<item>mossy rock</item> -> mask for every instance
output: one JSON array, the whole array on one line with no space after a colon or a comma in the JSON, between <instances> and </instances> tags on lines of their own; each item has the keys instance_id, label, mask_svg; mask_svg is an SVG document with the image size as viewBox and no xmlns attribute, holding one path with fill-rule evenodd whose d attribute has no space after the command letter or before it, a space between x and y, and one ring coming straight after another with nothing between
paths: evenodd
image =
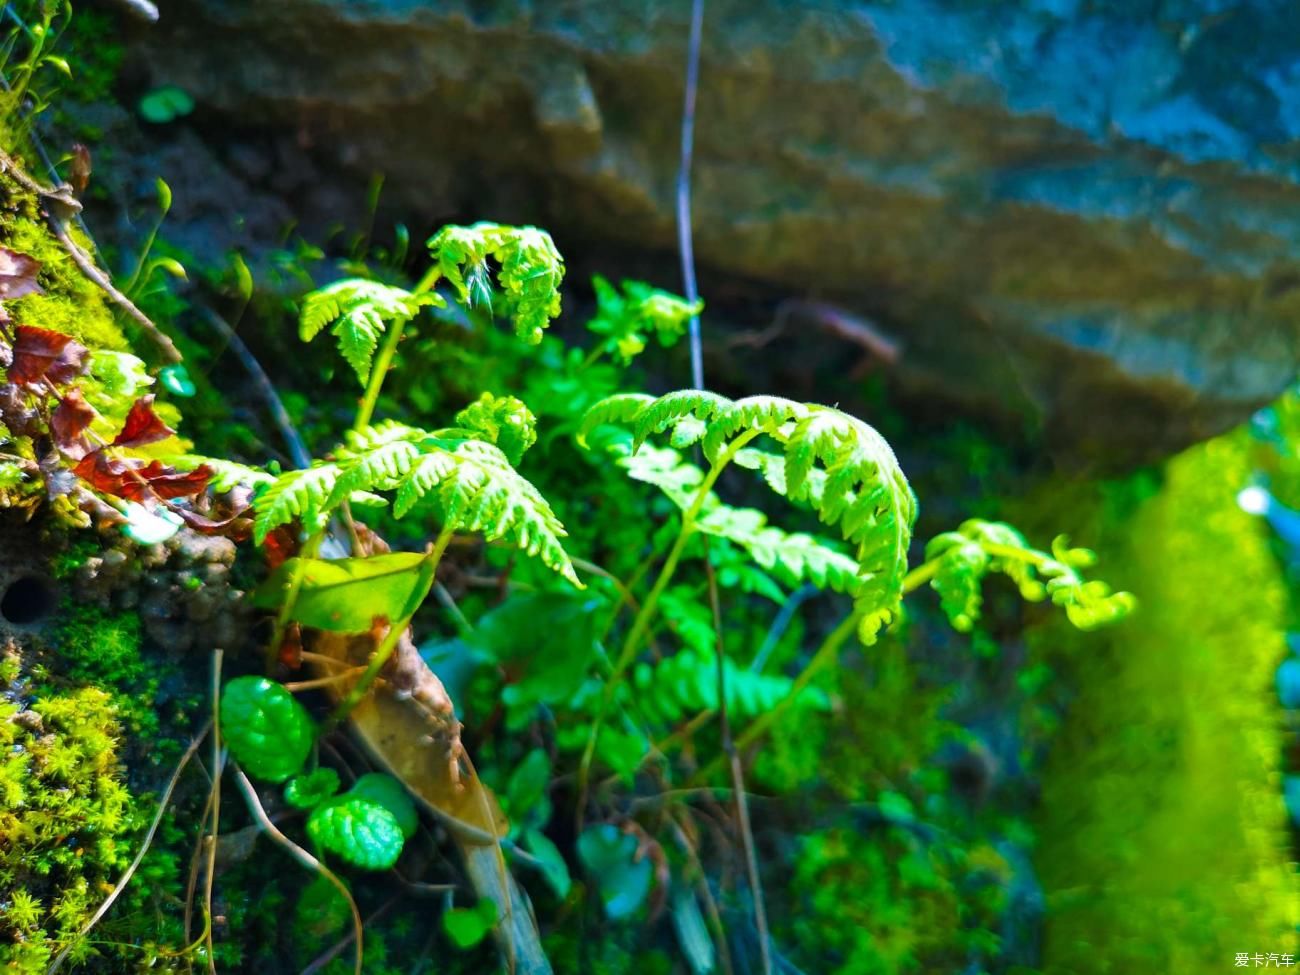
<instances>
[{"instance_id":1,"label":"mossy rock","mask_svg":"<svg viewBox=\"0 0 1300 975\"><path fill-rule=\"evenodd\" d=\"M1288 593L1260 522L1238 510L1234 495L1250 478L1249 441L1239 432L1194 448L1166 464L1163 485L1125 516L1100 519L1096 546L1104 553L1107 578L1140 598L1140 612L1117 628L1077 637L1054 625L1034 634L1038 648L1063 651L1059 667L1077 692L1044 780L1037 864L1049 899L1044 969L1060 975L1097 975L1146 971L1214 972L1232 965L1236 952L1297 952L1300 891L1286 842L1278 766L1281 716L1270 684L1283 655Z\"/></svg>"}]
</instances>

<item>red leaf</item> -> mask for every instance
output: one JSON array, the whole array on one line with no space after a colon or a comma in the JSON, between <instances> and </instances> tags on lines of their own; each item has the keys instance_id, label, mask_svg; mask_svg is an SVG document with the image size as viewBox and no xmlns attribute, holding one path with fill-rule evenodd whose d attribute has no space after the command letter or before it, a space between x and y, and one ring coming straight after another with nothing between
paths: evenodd
<instances>
[{"instance_id":1,"label":"red leaf","mask_svg":"<svg viewBox=\"0 0 1300 975\"><path fill-rule=\"evenodd\" d=\"M14 300L30 294L44 293L35 279L42 264L29 255L13 251L6 248L0 248L0 300Z\"/></svg>"},{"instance_id":2,"label":"red leaf","mask_svg":"<svg viewBox=\"0 0 1300 975\"><path fill-rule=\"evenodd\" d=\"M50 417L50 428L58 448L66 453L79 457L83 456L87 448L81 435L97 415L93 407L86 401L79 388L74 387L64 395Z\"/></svg>"},{"instance_id":3,"label":"red leaf","mask_svg":"<svg viewBox=\"0 0 1300 975\"><path fill-rule=\"evenodd\" d=\"M213 472L205 464L189 472L179 472L156 460L141 468L139 461L120 460L99 449L85 456L74 468L74 472L99 492L134 501L173 499L196 495L205 489Z\"/></svg>"},{"instance_id":4,"label":"red leaf","mask_svg":"<svg viewBox=\"0 0 1300 975\"><path fill-rule=\"evenodd\" d=\"M268 570L274 571L297 551L297 544L294 534L285 527L281 526L271 531L264 541L262 547L265 554Z\"/></svg>"},{"instance_id":5,"label":"red leaf","mask_svg":"<svg viewBox=\"0 0 1300 975\"><path fill-rule=\"evenodd\" d=\"M213 472L207 465L202 465L189 472L178 472L173 468L165 466L161 461L155 460L137 473L147 482L149 491L161 499L172 499L196 495L205 490Z\"/></svg>"},{"instance_id":6,"label":"red leaf","mask_svg":"<svg viewBox=\"0 0 1300 975\"><path fill-rule=\"evenodd\" d=\"M122 430L113 441L111 446L137 447L163 440L173 435L175 431L168 427L152 410L153 394L138 398L131 407Z\"/></svg>"},{"instance_id":7,"label":"red leaf","mask_svg":"<svg viewBox=\"0 0 1300 975\"><path fill-rule=\"evenodd\" d=\"M251 519L243 515L246 508L235 511L225 518L211 518L187 508L173 507L169 509L178 516L193 530L203 535L220 535L241 541L251 533L252 523Z\"/></svg>"},{"instance_id":8,"label":"red leaf","mask_svg":"<svg viewBox=\"0 0 1300 975\"><path fill-rule=\"evenodd\" d=\"M53 384L65 384L83 371L86 348L73 340L70 336L55 331L20 325L16 329L12 363L8 371L8 381L20 384L33 385L44 381Z\"/></svg>"},{"instance_id":9,"label":"red leaf","mask_svg":"<svg viewBox=\"0 0 1300 975\"><path fill-rule=\"evenodd\" d=\"M98 492L131 500L142 500L145 485L136 477L132 466L105 453L102 448L88 454L74 467L73 472L88 483Z\"/></svg>"}]
</instances>

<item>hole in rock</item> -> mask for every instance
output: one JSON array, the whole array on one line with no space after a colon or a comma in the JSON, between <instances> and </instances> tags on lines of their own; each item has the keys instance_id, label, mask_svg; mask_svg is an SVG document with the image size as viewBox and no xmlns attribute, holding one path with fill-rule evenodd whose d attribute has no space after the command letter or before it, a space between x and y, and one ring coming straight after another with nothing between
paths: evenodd
<instances>
[{"instance_id":1,"label":"hole in rock","mask_svg":"<svg viewBox=\"0 0 1300 975\"><path fill-rule=\"evenodd\" d=\"M31 625L41 621L54 612L56 604L56 595L53 585L46 580L33 576L22 576L9 583L0 599L0 618L13 625Z\"/></svg>"}]
</instances>

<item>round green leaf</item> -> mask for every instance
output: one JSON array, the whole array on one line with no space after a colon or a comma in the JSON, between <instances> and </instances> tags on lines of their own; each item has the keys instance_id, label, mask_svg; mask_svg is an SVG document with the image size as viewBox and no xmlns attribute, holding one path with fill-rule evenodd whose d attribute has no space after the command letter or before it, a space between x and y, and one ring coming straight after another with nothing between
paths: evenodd
<instances>
[{"instance_id":1,"label":"round green leaf","mask_svg":"<svg viewBox=\"0 0 1300 975\"><path fill-rule=\"evenodd\" d=\"M298 775L289 781L285 788L285 799L292 806L299 809L310 809L334 795L338 790L340 783L338 774L333 768L321 767L311 772Z\"/></svg>"},{"instance_id":2,"label":"round green leaf","mask_svg":"<svg viewBox=\"0 0 1300 975\"><path fill-rule=\"evenodd\" d=\"M528 850L538 863L544 878L559 898L563 899L568 896L572 883L567 864L556 845L541 830L531 829L525 833L524 839Z\"/></svg>"},{"instance_id":3,"label":"round green leaf","mask_svg":"<svg viewBox=\"0 0 1300 975\"><path fill-rule=\"evenodd\" d=\"M223 738L235 759L254 777L276 783L281 782L298 772L309 754L314 738L313 724L305 708L282 686L263 677L245 676L230 681L223 692L220 708Z\"/></svg>"},{"instance_id":4,"label":"round green leaf","mask_svg":"<svg viewBox=\"0 0 1300 975\"><path fill-rule=\"evenodd\" d=\"M337 855L350 864L369 870L386 870L395 864L403 848L404 838L401 826L396 816L384 806L366 798L347 794L327 801L316 808L307 819L307 832L314 842Z\"/></svg>"},{"instance_id":5,"label":"round green leaf","mask_svg":"<svg viewBox=\"0 0 1300 975\"><path fill-rule=\"evenodd\" d=\"M406 788L393 776L382 773L369 773L360 777L346 795L363 798L383 806L392 814L399 824L404 838L408 839L415 834L418 823L418 815L414 804Z\"/></svg>"}]
</instances>

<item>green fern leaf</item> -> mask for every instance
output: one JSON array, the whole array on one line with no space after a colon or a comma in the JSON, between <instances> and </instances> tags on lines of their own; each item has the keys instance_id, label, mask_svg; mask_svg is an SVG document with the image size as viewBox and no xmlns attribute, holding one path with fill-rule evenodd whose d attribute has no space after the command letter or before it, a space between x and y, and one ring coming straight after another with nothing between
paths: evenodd
<instances>
[{"instance_id":1,"label":"green fern leaf","mask_svg":"<svg viewBox=\"0 0 1300 975\"><path fill-rule=\"evenodd\" d=\"M329 516L328 501L339 474L339 468L334 463L316 462L311 467L287 472L278 476L254 498L254 537L258 545L262 543L270 531L297 518L307 531L316 531L323 527Z\"/></svg>"},{"instance_id":2,"label":"green fern leaf","mask_svg":"<svg viewBox=\"0 0 1300 975\"><path fill-rule=\"evenodd\" d=\"M310 342L326 325L332 325L331 331L337 338L341 353L364 385L368 382L373 356L386 327L399 327L412 318L425 306L446 304L433 292L413 293L365 279L353 278L339 281L311 293L304 299L300 322L300 338Z\"/></svg>"},{"instance_id":3,"label":"green fern leaf","mask_svg":"<svg viewBox=\"0 0 1300 975\"><path fill-rule=\"evenodd\" d=\"M634 449L639 447L649 437L683 421L709 421L732 406L732 400L703 390L683 390L667 394L654 400L637 413L633 422Z\"/></svg>"},{"instance_id":4,"label":"green fern leaf","mask_svg":"<svg viewBox=\"0 0 1300 975\"><path fill-rule=\"evenodd\" d=\"M1006 575L1016 584L1025 600L1038 601L1050 597L1053 603L1064 608L1070 621L1081 629L1090 629L1122 619L1136 608L1136 599L1127 592L1113 592L1104 582L1084 579L1079 570L1093 566L1096 556L1087 549L1071 549L1063 536L1054 541L1051 554L1033 548L1015 528L1003 523L971 519L954 531L935 536L926 547L926 559L938 563L931 585L940 595L941 605L956 630L968 631L979 618L982 601L981 588L984 577L992 571Z\"/></svg>"},{"instance_id":5,"label":"green fern leaf","mask_svg":"<svg viewBox=\"0 0 1300 975\"><path fill-rule=\"evenodd\" d=\"M495 260L499 267L497 279L511 306L510 314L517 336L533 344L540 342L544 330L561 311L560 287L564 272L564 263L549 235L535 227L514 227L484 222L468 226L446 226L427 242L438 272L455 288L461 300L471 305L489 303L491 294L488 258Z\"/></svg>"},{"instance_id":6,"label":"green fern leaf","mask_svg":"<svg viewBox=\"0 0 1300 975\"><path fill-rule=\"evenodd\" d=\"M640 664L633 673L633 686L641 692L638 696L638 707L670 727L699 713L718 709L716 658L714 650L685 649L655 664ZM724 676L729 717L741 720L754 718L775 708L793 692L793 680L787 677L757 674L737 666L729 659L724 658ZM829 711L829 701L823 691L807 686L800 692L797 703L808 710Z\"/></svg>"},{"instance_id":7,"label":"green fern leaf","mask_svg":"<svg viewBox=\"0 0 1300 975\"><path fill-rule=\"evenodd\" d=\"M688 303L680 297L639 282L623 281L623 295L603 277L594 276L593 285L597 300L597 314L586 326L594 333L604 337L603 348L625 365L646 348L648 333L654 331L663 347L674 345L686 331L691 318L703 310L703 302Z\"/></svg>"},{"instance_id":8,"label":"green fern leaf","mask_svg":"<svg viewBox=\"0 0 1300 975\"><path fill-rule=\"evenodd\" d=\"M767 396L754 396L735 401L712 421L703 442L703 451L710 463L716 463L730 442L743 432L757 429L777 436L788 421L805 416L807 409L804 405L784 398Z\"/></svg>"},{"instance_id":9,"label":"green fern leaf","mask_svg":"<svg viewBox=\"0 0 1300 975\"><path fill-rule=\"evenodd\" d=\"M496 396L486 392L476 401L460 411L455 418L455 427L469 432L476 437L499 446L513 465L517 464L523 455L537 440L537 419L523 402L512 396Z\"/></svg>"},{"instance_id":10,"label":"green fern leaf","mask_svg":"<svg viewBox=\"0 0 1300 975\"><path fill-rule=\"evenodd\" d=\"M588 446L588 440L593 431L604 425L631 426L643 409L654 402L654 397L645 394L633 393L620 393L605 398L590 408L584 416L576 437L579 444L584 447Z\"/></svg>"}]
</instances>

